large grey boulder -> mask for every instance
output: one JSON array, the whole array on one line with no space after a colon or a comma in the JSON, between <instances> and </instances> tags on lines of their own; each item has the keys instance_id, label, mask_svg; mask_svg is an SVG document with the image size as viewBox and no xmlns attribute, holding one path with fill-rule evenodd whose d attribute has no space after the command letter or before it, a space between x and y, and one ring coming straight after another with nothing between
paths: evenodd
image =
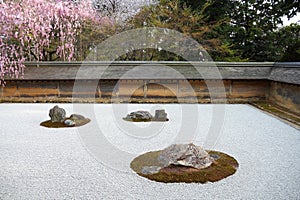
<instances>
[{"instance_id":1,"label":"large grey boulder","mask_svg":"<svg viewBox=\"0 0 300 200\"><path fill-rule=\"evenodd\" d=\"M56 104L56 106L51 109L50 108L49 115L50 117L52 122L63 122L65 120L66 116L66 112L63 108L59 108Z\"/></svg>"},{"instance_id":2,"label":"large grey boulder","mask_svg":"<svg viewBox=\"0 0 300 200\"><path fill-rule=\"evenodd\" d=\"M125 117L124 120L137 121L151 121L153 117L148 111L135 111L137 112L132 112Z\"/></svg>"},{"instance_id":3,"label":"large grey boulder","mask_svg":"<svg viewBox=\"0 0 300 200\"><path fill-rule=\"evenodd\" d=\"M178 165L192 167L197 169L201 169L209 167L213 162L214 160L204 149L200 147L193 144L174 144L170 146L163 150L158 158L159 161L163 167L167 167L171 165Z\"/></svg>"}]
</instances>

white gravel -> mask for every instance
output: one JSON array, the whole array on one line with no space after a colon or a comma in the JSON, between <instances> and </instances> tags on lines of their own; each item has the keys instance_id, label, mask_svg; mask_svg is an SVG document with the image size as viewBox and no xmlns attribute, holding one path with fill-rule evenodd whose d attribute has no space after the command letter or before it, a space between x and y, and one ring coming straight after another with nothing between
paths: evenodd
<instances>
[{"instance_id":1,"label":"white gravel","mask_svg":"<svg viewBox=\"0 0 300 200\"><path fill-rule=\"evenodd\" d=\"M74 112L85 115L93 120L84 127L65 129L51 129L38 126L41 122L48 119L48 111L56 104L0 104L0 199L300 199L300 131L248 105L175 105L125 104L114 105L92 104L58 104L66 109L68 116ZM236 158L241 166L234 175L215 183L199 184L166 184L150 181L135 174L130 168L132 158L147 151L162 149L175 142L190 142L227 153ZM160 122L150 123L132 123L121 120L128 112L140 109L148 110L153 114L156 108L165 108L171 121L164 123Z\"/></svg>"}]
</instances>

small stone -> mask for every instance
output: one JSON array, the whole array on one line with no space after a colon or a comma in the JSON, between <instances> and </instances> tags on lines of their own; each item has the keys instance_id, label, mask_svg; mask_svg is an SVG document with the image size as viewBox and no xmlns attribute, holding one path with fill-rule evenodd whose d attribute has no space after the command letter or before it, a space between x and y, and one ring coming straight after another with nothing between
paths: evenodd
<instances>
[{"instance_id":1,"label":"small stone","mask_svg":"<svg viewBox=\"0 0 300 200\"><path fill-rule=\"evenodd\" d=\"M66 113L64 109L63 108L59 108L56 104L56 106L51 109L50 108L49 115L50 117L52 122L63 122L66 116Z\"/></svg>"},{"instance_id":2,"label":"small stone","mask_svg":"<svg viewBox=\"0 0 300 200\"><path fill-rule=\"evenodd\" d=\"M141 173L147 175L151 174L155 174L159 172L161 168L162 167L156 166L146 166L142 168Z\"/></svg>"},{"instance_id":3,"label":"small stone","mask_svg":"<svg viewBox=\"0 0 300 200\"><path fill-rule=\"evenodd\" d=\"M70 117L71 120L83 120L86 118L84 116L77 114L72 114Z\"/></svg>"},{"instance_id":4,"label":"small stone","mask_svg":"<svg viewBox=\"0 0 300 200\"><path fill-rule=\"evenodd\" d=\"M73 120L69 119L66 119L64 122L65 125L71 127L75 126L76 124Z\"/></svg>"},{"instance_id":5,"label":"small stone","mask_svg":"<svg viewBox=\"0 0 300 200\"><path fill-rule=\"evenodd\" d=\"M213 158L215 161L219 159L221 157L219 155L215 154L209 154L211 158Z\"/></svg>"},{"instance_id":6,"label":"small stone","mask_svg":"<svg viewBox=\"0 0 300 200\"><path fill-rule=\"evenodd\" d=\"M154 116L155 120L163 121L167 121L168 120L167 115L167 114L164 109L162 110L156 110L155 113L155 118Z\"/></svg>"}]
</instances>

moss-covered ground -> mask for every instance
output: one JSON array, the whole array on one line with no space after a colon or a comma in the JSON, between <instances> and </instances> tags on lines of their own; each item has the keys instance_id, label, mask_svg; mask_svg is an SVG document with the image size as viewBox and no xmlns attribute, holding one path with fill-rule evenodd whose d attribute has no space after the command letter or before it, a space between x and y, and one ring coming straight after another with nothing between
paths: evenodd
<instances>
[{"instance_id":1,"label":"moss-covered ground","mask_svg":"<svg viewBox=\"0 0 300 200\"><path fill-rule=\"evenodd\" d=\"M160 155L161 151L155 151L153 152L149 152L139 156L131 162L131 168L139 175L154 181L168 183L180 182L191 183L198 183L215 182L223 179L235 173L238 167L238 162L232 157L224 153L216 151L209 151L209 154L215 154L219 156L219 159L215 161L212 165L207 168L199 170L191 167L178 166L172 165L168 167L161 169L158 173L154 174L147 175L141 173L142 168L146 166L159 166L158 156Z\"/></svg>"},{"instance_id":2,"label":"moss-covered ground","mask_svg":"<svg viewBox=\"0 0 300 200\"><path fill-rule=\"evenodd\" d=\"M293 114L285 109L275 105L268 103L253 103L250 105L252 105L258 108L275 116L278 117L283 120L291 124L297 128L300 129L300 116L298 115Z\"/></svg>"},{"instance_id":3,"label":"moss-covered ground","mask_svg":"<svg viewBox=\"0 0 300 200\"><path fill-rule=\"evenodd\" d=\"M49 128L63 128L78 127L82 126L90 122L92 120L85 118L87 119L81 120L74 120L76 124L75 126L68 126L66 125L62 122L53 122L50 120L45 121L40 124L42 126ZM68 117L67 119L69 119Z\"/></svg>"}]
</instances>

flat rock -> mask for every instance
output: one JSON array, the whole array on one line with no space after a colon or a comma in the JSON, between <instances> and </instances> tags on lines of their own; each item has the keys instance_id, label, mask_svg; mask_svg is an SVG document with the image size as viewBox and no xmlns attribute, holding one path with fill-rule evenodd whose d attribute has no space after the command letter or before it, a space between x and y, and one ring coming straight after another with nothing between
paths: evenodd
<instances>
[{"instance_id":1,"label":"flat rock","mask_svg":"<svg viewBox=\"0 0 300 200\"><path fill-rule=\"evenodd\" d=\"M87 118L81 115L77 114L72 114L69 118L65 120L65 123L67 126L66 122L68 119L70 126L80 126L85 124L91 121L90 120L90 119ZM74 124L74 125L71 124L75 123Z\"/></svg>"},{"instance_id":2,"label":"flat rock","mask_svg":"<svg viewBox=\"0 0 300 200\"><path fill-rule=\"evenodd\" d=\"M124 120L133 121L151 121L153 117L148 111L134 111L136 112L132 112L129 114L124 118L123 118Z\"/></svg>"},{"instance_id":3,"label":"flat rock","mask_svg":"<svg viewBox=\"0 0 300 200\"><path fill-rule=\"evenodd\" d=\"M82 115L76 114L72 114L70 117L71 120L82 120L87 119Z\"/></svg>"},{"instance_id":4,"label":"flat rock","mask_svg":"<svg viewBox=\"0 0 300 200\"><path fill-rule=\"evenodd\" d=\"M162 167L156 166L146 166L142 168L141 173L147 175L151 174L155 174L159 172L161 168Z\"/></svg>"}]
</instances>

